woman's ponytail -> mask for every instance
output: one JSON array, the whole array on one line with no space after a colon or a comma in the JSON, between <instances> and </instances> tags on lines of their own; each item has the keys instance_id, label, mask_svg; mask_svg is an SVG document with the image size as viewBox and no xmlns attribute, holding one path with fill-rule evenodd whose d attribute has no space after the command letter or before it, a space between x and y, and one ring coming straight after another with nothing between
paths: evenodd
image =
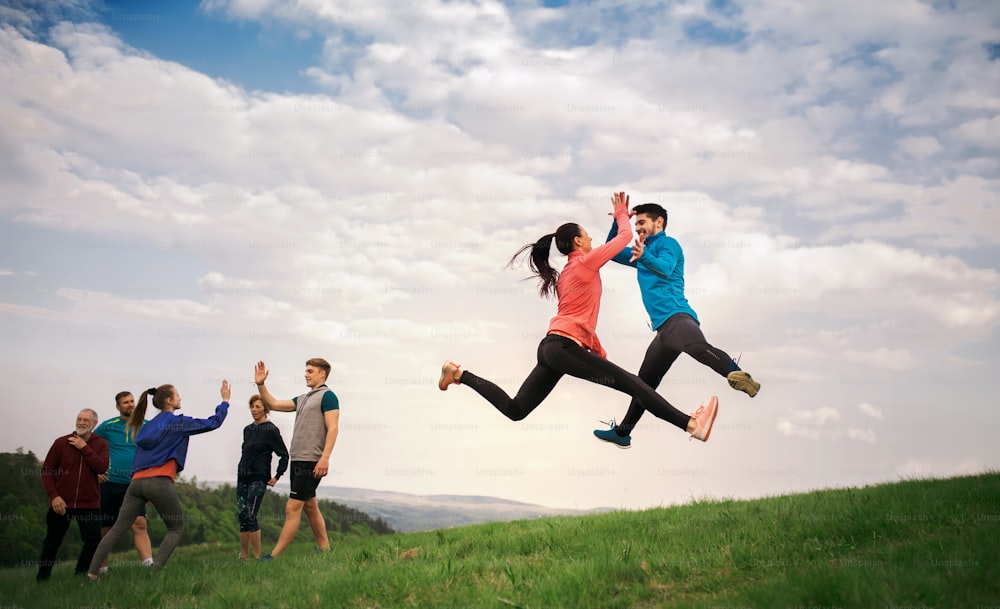
<instances>
[{"instance_id":1,"label":"woman's ponytail","mask_svg":"<svg viewBox=\"0 0 1000 609\"><path fill-rule=\"evenodd\" d=\"M155 407L162 410L164 402L168 396L172 396L174 391L173 385L166 384L158 387L145 390L140 396L126 426L126 436L130 435L134 439L144 423L147 406L150 396Z\"/></svg>"},{"instance_id":2,"label":"woman's ponytail","mask_svg":"<svg viewBox=\"0 0 1000 609\"><path fill-rule=\"evenodd\" d=\"M534 275L540 278L539 287L539 294L544 297L556 295L558 282L559 272L551 266L549 259L552 241L555 241L557 249L562 253L566 255L573 251L573 239L580 235L580 227L574 223L566 223L559 227L556 232L545 235L533 244L528 244L519 249L511 258L508 267L512 266L516 259L530 249L528 264Z\"/></svg>"}]
</instances>

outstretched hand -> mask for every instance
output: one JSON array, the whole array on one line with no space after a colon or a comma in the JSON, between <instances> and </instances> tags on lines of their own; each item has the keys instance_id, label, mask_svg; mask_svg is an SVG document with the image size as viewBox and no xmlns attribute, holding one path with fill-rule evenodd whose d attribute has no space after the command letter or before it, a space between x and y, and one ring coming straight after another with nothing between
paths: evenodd
<instances>
[{"instance_id":1,"label":"outstretched hand","mask_svg":"<svg viewBox=\"0 0 1000 609\"><path fill-rule=\"evenodd\" d=\"M229 402L231 395L231 387L229 382L224 379L221 386L220 391L221 396L223 401Z\"/></svg>"},{"instance_id":2,"label":"outstretched hand","mask_svg":"<svg viewBox=\"0 0 1000 609\"><path fill-rule=\"evenodd\" d=\"M631 219L633 212L628 212L629 196L622 192L615 192L612 197L611 200L613 207L613 214L616 214L622 205L623 206Z\"/></svg>"},{"instance_id":3,"label":"outstretched hand","mask_svg":"<svg viewBox=\"0 0 1000 609\"><path fill-rule=\"evenodd\" d=\"M268 371L264 362L259 360L255 366L254 373L255 383L259 385L264 383L268 376Z\"/></svg>"},{"instance_id":4,"label":"outstretched hand","mask_svg":"<svg viewBox=\"0 0 1000 609\"><path fill-rule=\"evenodd\" d=\"M637 238L632 246L632 254L629 260L630 263L639 260L642 256L644 252L644 247L645 235L643 234Z\"/></svg>"}]
</instances>

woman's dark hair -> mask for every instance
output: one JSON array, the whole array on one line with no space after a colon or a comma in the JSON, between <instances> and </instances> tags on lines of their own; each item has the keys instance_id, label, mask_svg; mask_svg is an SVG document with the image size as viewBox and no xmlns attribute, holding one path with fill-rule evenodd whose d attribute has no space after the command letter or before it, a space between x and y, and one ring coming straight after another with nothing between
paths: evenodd
<instances>
[{"instance_id":1,"label":"woman's dark hair","mask_svg":"<svg viewBox=\"0 0 1000 609\"><path fill-rule=\"evenodd\" d=\"M533 244L528 244L519 249L512 257L507 266L511 267L517 258L530 249L529 266L535 276L540 277L539 288L539 294L544 297L551 296L556 294L559 272L552 268L549 263L550 247L554 239L558 251L565 255L570 254L574 248L574 239L582 234L579 224L574 223L567 223L560 226L556 232L545 235Z\"/></svg>"},{"instance_id":2,"label":"woman's dark hair","mask_svg":"<svg viewBox=\"0 0 1000 609\"><path fill-rule=\"evenodd\" d=\"M158 387L148 389L142 393L132 414L129 419L126 429L127 434L130 430L133 439L142 427L144 421L147 408L148 396L152 396L152 403L157 409L162 410L165 402L168 398L173 396L175 392L174 386L170 384L165 384Z\"/></svg>"}]
</instances>

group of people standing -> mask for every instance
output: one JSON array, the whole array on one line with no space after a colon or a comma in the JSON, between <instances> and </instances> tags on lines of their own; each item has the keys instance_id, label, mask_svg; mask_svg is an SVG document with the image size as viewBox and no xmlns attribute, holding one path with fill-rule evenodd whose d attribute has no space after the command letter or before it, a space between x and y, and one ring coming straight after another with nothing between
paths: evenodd
<instances>
[{"instance_id":1,"label":"group of people standing","mask_svg":"<svg viewBox=\"0 0 1000 609\"><path fill-rule=\"evenodd\" d=\"M220 428L227 417L231 392L230 384L223 379L220 390L221 400L211 417L199 419L180 414L182 398L174 385L163 385L143 391L137 402L127 390L115 396L118 415L98 425L98 412L88 408L78 413L74 432L56 439L43 462L41 478L50 502L46 517L46 532L36 580L49 580L58 551L72 521L77 521L83 544L74 572L96 582L107 569L107 556L129 528L142 565L159 571L165 565L182 537L185 518L174 485L175 477L184 469L190 437ZM329 461L339 430L339 400L326 383L332 366L320 357L306 361L305 376L308 392L289 400L275 399L265 386L268 370L262 360L255 365L254 376L259 392L248 400L252 422L244 428L241 458L237 467L237 515L240 527L240 558L275 559L288 547L298 531L301 515L304 511L320 551L330 551L325 522L319 510L316 489L329 470ZM285 522L273 551L262 557L258 511L267 486L272 486L291 467L291 492L285 509ZM147 502L153 504L168 529L154 557L145 519ZM267 419L270 410L296 412L290 451L285 445L278 428ZM159 413L147 421L145 417L150 401ZM280 457L276 470L271 473L272 455Z\"/></svg>"}]
</instances>

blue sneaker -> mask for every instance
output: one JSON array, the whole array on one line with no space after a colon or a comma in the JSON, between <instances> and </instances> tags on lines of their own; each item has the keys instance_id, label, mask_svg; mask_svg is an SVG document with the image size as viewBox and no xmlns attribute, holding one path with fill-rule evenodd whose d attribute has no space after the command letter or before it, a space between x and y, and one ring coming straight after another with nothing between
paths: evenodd
<instances>
[{"instance_id":1,"label":"blue sneaker","mask_svg":"<svg viewBox=\"0 0 1000 609\"><path fill-rule=\"evenodd\" d=\"M275 560L271 553L268 553L257 560L263 562Z\"/></svg>"},{"instance_id":2,"label":"blue sneaker","mask_svg":"<svg viewBox=\"0 0 1000 609\"><path fill-rule=\"evenodd\" d=\"M604 430L594 430L594 435L599 439L613 444L622 449L627 449L631 447L631 440L630 435L621 436L615 431L619 428L613 420L611 423L606 423L610 425L610 429Z\"/></svg>"}]
</instances>

